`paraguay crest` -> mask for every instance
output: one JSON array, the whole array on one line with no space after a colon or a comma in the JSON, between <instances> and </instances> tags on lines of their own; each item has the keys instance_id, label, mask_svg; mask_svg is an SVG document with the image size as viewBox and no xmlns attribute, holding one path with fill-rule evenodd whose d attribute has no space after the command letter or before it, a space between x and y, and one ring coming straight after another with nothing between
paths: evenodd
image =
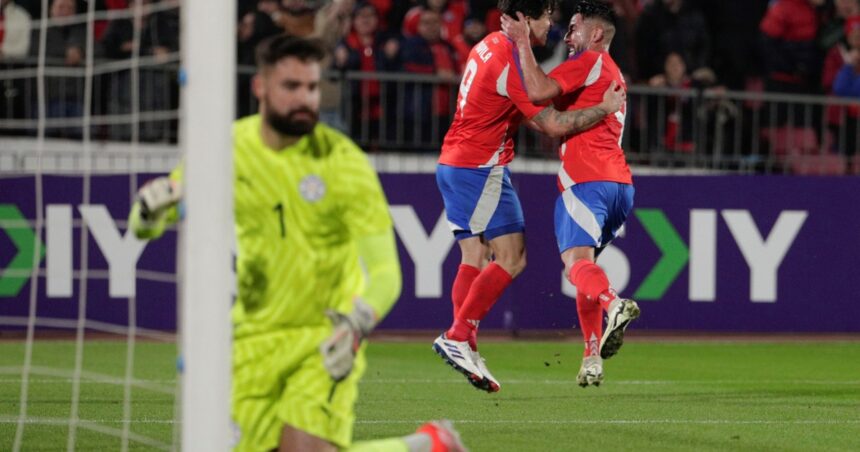
<instances>
[{"instance_id":1,"label":"paraguay crest","mask_svg":"<svg viewBox=\"0 0 860 452\"><path fill-rule=\"evenodd\" d=\"M315 202L321 199L325 195L326 189L324 181L318 175L312 174L303 178L300 183L299 190L304 199L309 202Z\"/></svg>"}]
</instances>

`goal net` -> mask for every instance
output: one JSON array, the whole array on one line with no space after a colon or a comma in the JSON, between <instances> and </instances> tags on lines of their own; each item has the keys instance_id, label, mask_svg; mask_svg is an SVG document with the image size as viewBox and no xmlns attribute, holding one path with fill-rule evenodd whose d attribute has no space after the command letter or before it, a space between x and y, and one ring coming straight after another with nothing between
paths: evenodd
<instances>
[{"instance_id":1,"label":"goal net","mask_svg":"<svg viewBox=\"0 0 860 452\"><path fill-rule=\"evenodd\" d=\"M45 0L14 5L32 18L25 37L4 26L4 39L28 38L26 53L0 56L0 381L0 395L10 403L0 404L0 450L227 450L229 446L229 267L232 221L230 171L230 122L233 117L235 4L214 4L205 0L89 0ZM181 160L186 161L185 218L156 242L137 241L125 221L139 185L172 169Z\"/></svg>"}]
</instances>

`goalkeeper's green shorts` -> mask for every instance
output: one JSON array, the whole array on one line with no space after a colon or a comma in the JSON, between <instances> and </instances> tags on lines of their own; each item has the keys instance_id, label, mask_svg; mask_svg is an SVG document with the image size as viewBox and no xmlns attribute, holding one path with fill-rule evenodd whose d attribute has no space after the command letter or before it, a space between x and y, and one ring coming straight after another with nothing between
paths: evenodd
<instances>
[{"instance_id":1,"label":"goalkeeper's green shorts","mask_svg":"<svg viewBox=\"0 0 860 452\"><path fill-rule=\"evenodd\" d=\"M347 448L351 443L355 404L358 393L358 382L365 369L364 343L359 351L352 373L341 382L335 383L324 368L318 346L332 332L330 327L308 327L282 330L239 339L233 343L232 417L239 434L236 451L269 451L278 447L282 429L285 424L326 440L342 448Z\"/></svg>"}]
</instances>

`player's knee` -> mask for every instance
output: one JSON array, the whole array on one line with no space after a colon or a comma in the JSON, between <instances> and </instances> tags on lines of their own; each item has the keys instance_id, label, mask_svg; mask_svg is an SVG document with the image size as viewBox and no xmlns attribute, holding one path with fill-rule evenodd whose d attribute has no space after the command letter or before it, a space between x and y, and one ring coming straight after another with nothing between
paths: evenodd
<instances>
[{"instance_id":1,"label":"player's knee","mask_svg":"<svg viewBox=\"0 0 860 452\"><path fill-rule=\"evenodd\" d=\"M502 253L496 256L496 263L504 268L514 278L520 274L525 268L527 263L525 250L518 250L520 251L509 253Z\"/></svg>"}]
</instances>

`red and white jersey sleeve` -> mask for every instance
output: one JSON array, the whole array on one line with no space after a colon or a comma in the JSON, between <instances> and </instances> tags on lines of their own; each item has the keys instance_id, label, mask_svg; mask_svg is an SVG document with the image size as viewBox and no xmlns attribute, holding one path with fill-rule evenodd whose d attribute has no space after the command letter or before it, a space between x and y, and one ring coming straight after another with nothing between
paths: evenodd
<instances>
[{"instance_id":1,"label":"red and white jersey sleeve","mask_svg":"<svg viewBox=\"0 0 860 452\"><path fill-rule=\"evenodd\" d=\"M559 188L563 190L577 183L593 181L606 181L632 184L632 176L623 151L621 144L627 109L626 102L619 111L606 117L592 128L580 133L566 136L559 150L559 155L562 161L558 176ZM613 81L626 91L626 84L620 70L607 52L584 51L565 61L549 74L561 87L563 93L554 100L555 107L562 111L578 110L601 104L605 92Z\"/></svg>"},{"instance_id":2,"label":"red and white jersey sleeve","mask_svg":"<svg viewBox=\"0 0 860 452\"><path fill-rule=\"evenodd\" d=\"M529 100L523 80L516 47L510 39L501 32L493 32L470 50L461 81L454 120L444 139L439 163L460 167L482 167L507 164L513 159L514 151L513 137L524 117L530 119L546 108L532 104Z\"/></svg>"}]
</instances>

